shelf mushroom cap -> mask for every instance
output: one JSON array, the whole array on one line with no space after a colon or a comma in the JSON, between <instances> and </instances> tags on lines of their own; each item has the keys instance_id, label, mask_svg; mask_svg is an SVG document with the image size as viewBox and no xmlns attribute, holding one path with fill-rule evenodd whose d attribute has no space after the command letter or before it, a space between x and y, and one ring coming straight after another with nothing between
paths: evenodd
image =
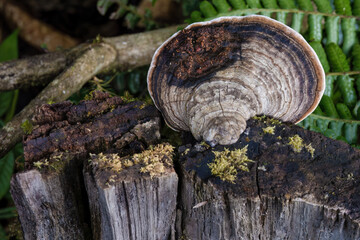
<instances>
[{"instance_id":1,"label":"shelf mushroom cap","mask_svg":"<svg viewBox=\"0 0 360 240\"><path fill-rule=\"evenodd\" d=\"M195 23L176 33L160 46L154 54L147 78L149 92L156 106L162 113L167 124L174 130L191 131L196 140L204 140L213 146L217 144L226 145L236 142L246 127L246 120L255 115L265 115L279 119L286 122L296 123L301 121L315 109L321 99L325 86L325 75L319 59L314 51L300 34L283 24L270 18L256 15L242 17L222 17L206 22Z\"/></svg>"}]
</instances>

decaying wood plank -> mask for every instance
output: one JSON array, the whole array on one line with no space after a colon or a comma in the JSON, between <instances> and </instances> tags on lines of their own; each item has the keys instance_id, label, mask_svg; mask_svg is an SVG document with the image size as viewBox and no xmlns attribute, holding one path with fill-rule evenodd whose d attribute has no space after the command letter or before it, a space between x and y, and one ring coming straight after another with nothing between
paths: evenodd
<instances>
[{"instance_id":1,"label":"decaying wood plank","mask_svg":"<svg viewBox=\"0 0 360 240\"><path fill-rule=\"evenodd\" d=\"M136 154L131 158L120 158L111 154L106 155L102 154L97 155L93 155L90 163L85 170L85 181L89 198L91 216L92 228L94 239L104 239L109 240L113 239L134 240L138 239L159 240L166 240L170 238L174 239L174 231L178 178L172 166L171 145L158 145L151 149L140 154Z\"/></svg>"},{"instance_id":2,"label":"decaying wood plank","mask_svg":"<svg viewBox=\"0 0 360 240\"><path fill-rule=\"evenodd\" d=\"M185 239L319 239L360 239L360 152L343 142L329 139L317 133L311 132L295 126L271 124L270 120L263 122L249 119L247 129L241 137L239 142L229 147L229 157L232 150L241 149L247 146L247 156L255 162L248 164L249 172L240 171L233 183L221 180L217 177L213 176L208 164L214 161L215 157L214 151L224 152L224 148L219 146L214 149L208 149L205 145L185 146L180 148L181 156L180 187L179 191L181 215L177 222L179 236ZM269 127L274 127L274 135Z\"/></svg>"}]
</instances>

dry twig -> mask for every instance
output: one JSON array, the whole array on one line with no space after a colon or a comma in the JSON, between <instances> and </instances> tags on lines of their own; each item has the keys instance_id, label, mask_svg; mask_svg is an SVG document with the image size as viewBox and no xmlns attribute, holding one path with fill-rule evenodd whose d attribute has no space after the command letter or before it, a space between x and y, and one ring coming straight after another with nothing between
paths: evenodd
<instances>
[{"instance_id":1,"label":"dry twig","mask_svg":"<svg viewBox=\"0 0 360 240\"><path fill-rule=\"evenodd\" d=\"M76 46L79 42L78 40L73 38L70 36L55 29L49 25L38 20L29 15L29 14L8 0L0 0L0 13L9 24L14 28L18 28L20 31L19 33L22 38L31 45L37 48L41 47L44 43L49 51L55 51L59 47L66 49Z\"/></svg>"}]
</instances>

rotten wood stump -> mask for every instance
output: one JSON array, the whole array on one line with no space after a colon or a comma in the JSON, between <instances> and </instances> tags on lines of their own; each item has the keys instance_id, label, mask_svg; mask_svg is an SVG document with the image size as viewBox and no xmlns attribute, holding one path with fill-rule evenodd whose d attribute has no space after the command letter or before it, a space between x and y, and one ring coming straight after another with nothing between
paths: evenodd
<instances>
[{"instance_id":1,"label":"rotten wood stump","mask_svg":"<svg viewBox=\"0 0 360 240\"><path fill-rule=\"evenodd\" d=\"M272 120L261 119L257 120L252 119L247 122L247 129L238 142L227 149L221 146L211 149L203 144L184 146L180 148L180 173L179 204L181 212L177 225L177 231L187 239L300 239L326 239L341 240L360 239L360 151L343 142L329 139L320 134L308 131L296 126L280 124L271 124ZM243 149L247 146L247 157L255 162L248 163L249 172L239 171L234 182L223 181L218 177L213 177L209 164L214 162L215 156L214 151L229 152L228 156L237 149Z\"/></svg>"},{"instance_id":2,"label":"rotten wood stump","mask_svg":"<svg viewBox=\"0 0 360 240\"><path fill-rule=\"evenodd\" d=\"M174 229L176 210L176 205L178 178L172 166L172 147L169 145L157 145L155 148L133 156L136 159L126 158L120 159L116 156L110 154L106 155L101 154L93 157L84 171L85 182L87 191L89 198L91 217L92 229L94 239L127 239L131 240L142 239L165 240L170 239L174 239L175 234ZM144 158L149 158L149 162L143 162ZM142 162L136 162L137 157ZM153 162L155 158L160 158Z\"/></svg>"},{"instance_id":3,"label":"rotten wood stump","mask_svg":"<svg viewBox=\"0 0 360 240\"><path fill-rule=\"evenodd\" d=\"M36 117L36 126L32 134L25 138L26 171L16 174L12 180L11 192L18 210L25 239L207 239L360 239L360 151L340 141L329 139L320 134L308 131L296 126L261 117L247 121L247 128L237 143L227 147L221 146L210 148L207 144L190 141L176 150L177 154L172 153L173 147L165 143L155 145L159 137L159 114L153 106L147 106L137 102L126 103L121 100L96 93L93 99L76 105L65 103L42 107Z\"/></svg>"},{"instance_id":4,"label":"rotten wood stump","mask_svg":"<svg viewBox=\"0 0 360 240\"><path fill-rule=\"evenodd\" d=\"M83 180L83 162L89 160L89 153L108 152L113 152L121 156L140 152L159 140L159 114L154 106L148 106L140 102L127 103L118 97L109 98L107 94L95 92L90 100L74 105L69 102L41 106L34 118L35 127L31 134L24 139L25 165L28 171L20 172L13 177L11 184L11 193L17 208L25 239L90 239L91 235L89 216L88 198Z\"/></svg>"},{"instance_id":5,"label":"rotten wood stump","mask_svg":"<svg viewBox=\"0 0 360 240\"><path fill-rule=\"evenodd\" d=\"M53 156L51 158L50 168L48 169L44 166L42 170L34 169L24 172L16 174L12 179L11 184L11 192L17 209L23 232L24 239L88 239L91 237L90 233L90 226L86 219L88 215L86 208L86 203L87 199L83 187L83 180L81 174L81 168L75 158L74 155L63 153L61 157ZM56 165L57 170L49 169Z\"/></svg>"}]
</instances>

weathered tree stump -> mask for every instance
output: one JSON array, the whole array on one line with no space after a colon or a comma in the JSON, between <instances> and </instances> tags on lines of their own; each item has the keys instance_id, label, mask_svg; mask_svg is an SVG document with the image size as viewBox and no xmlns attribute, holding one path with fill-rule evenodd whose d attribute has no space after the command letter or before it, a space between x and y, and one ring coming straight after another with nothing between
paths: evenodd
<instances>
[{"instance_id":1,"label":"weathered tree stump","mask_svg":"<svg viewBox=\"0 0 360 240\"><path fill-rule=\"evenodd\" d=\"M12 179L11 184L11 193L17 208L24 236L24 239L89 239L90 224L86 220L87 216L86 205L86 197L84 196L83 181L81 174L81 168L73 155L63 153L61 158L51 157L53 166L57 163L56 169L42 169L42 171L35 169L16 174Z\"/></svg>"},{"instance_id":2,"label":"weathered tree stump","mask_svg":"<svg viewBox=\"0 0 360 240\"><path fill-rule=\"evenodd\" d=\"M163 240L174 239L175 234L174 230L175 224L176 205L178 178L172 166L172 159L171 155L172 148L170 145L158 145L154 149L143 152L140 156L141 159L149 157L153 160L157 157L160 157L156 163L134 163L134 161L127 159L120 159L115 155L105 155L101 154L93 157L84 174L87 191L89 198L91 217L93 236L94 239L127 239L131 240L142 239ZM167 147L171 149L170 151L160 152ZM150 173L141 173L145 171Z\"/></svg>"},{"instance_id":3,"label":"weathered tree stump","mask_svg":"<svg viewBox=\"0 0 360 240\"><path fill-rule=\"evenodd\" d=\"M249 172L240 171L233 183L227 182L213 176L208 164L214 161L215 155L213 151L225 151L221 146L211 149L203 145L180 147L181 156L180 187L179 192L180 200L179 205L182 211L177 226L183 237L190 239L332 239L360 239L360 151L352 148L345 143L329 139L317 133L308 131L292 125L285 125L271 124L271 120L258 121L252 119L247 122L248 127L245 133L241 135L240 141L229 147L230 151L248 146L247 156L255 162L249 164ZM297 135L301 137L302 143L290 139ZM269 126L275 126L273 135Z\"/></svg>"},{"instance_id":4,"label":"weathered tree stump","mask_svg":"<svg viewBox=\"0 0 360 240\"><path fill-rule=\"evenodd\" d=\"M153 106L146 106L138 102L125 103L122 99L95 94L92 100L85 101L76 106L69 103L42 106L35 118L37 125L31 135L25 138L26 171L16 174L12 180L11 192L19 213L25 239L225 239L360 239L360 151L340 141L329 139L320 134L308 131L293 125L282 124L278 121L261 117L249 120L246 129L237 143L227 147L219 146L211 148L205 143L194 143L188 139L189 144L179 147L177 156L172 154L173 148L167 143L147 148L159 140L159 114Z\"/></svg>"},{"instance_id":5,"label":"weathered tree stump","mask_svg":"<svg viewBox=\"0 0 360 240\"><path fill-rule=\"evenodd\" d=\"M132 102L127 104L121 99L116 97L111 98L106 94L94 93L92 100L82 102L78 105L74 105L68 102L58 104L42 106L34 118L35 126L33 131L24 141L26 168L29 170L17 174L13 177L11 185L11 193L17 207L24 234L24 239L87 239L91 238L88 203L88 198L86 192L82 173L83 169L83 161L89 160L89 154L103 151L114 152L120 155L132 154L146 149L148 145L155 143L160 138L159 127L159 114L154 106L147 106L140 102Z\"/></svg>"}]
</instances>

